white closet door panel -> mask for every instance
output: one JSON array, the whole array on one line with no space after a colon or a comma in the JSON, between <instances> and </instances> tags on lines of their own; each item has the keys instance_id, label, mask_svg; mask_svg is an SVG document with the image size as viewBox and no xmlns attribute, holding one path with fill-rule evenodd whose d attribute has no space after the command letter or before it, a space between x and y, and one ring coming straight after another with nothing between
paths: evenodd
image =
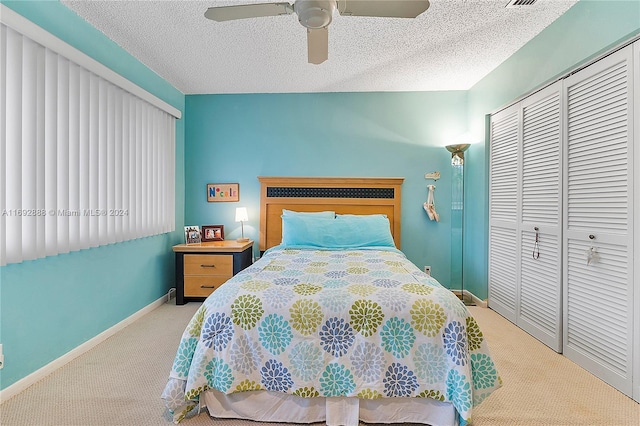
<instances>
[{"instance_id":1,"label":"white closet door panel","mask_svg":"<svg viewBox=\"0 0 640 426\"><path fill-rule=\"evenodd\" d=\"M581 79L568 79L567 98L568 109L567 120L567 186L567 225L569 230L580 228L625 234L627 230L629 201L628 196L629 165L627 160L628 156L628 66L625 56L616 55L615 63L606 68Z\"/></svg>"},{"instance_id":2,"label":"white closet door panel","mask_svg":"<svg viewBox=\"0 0 640 426\"><path fill-rule=\"evenodd\" d=\"M519 259L520 263L519 290L519 313L517 325L559 353L562 347L561 229L561 140L561 108L560 83L556 83L522 101L522 186L521 195L522 209L520 219L521 241ZM538 233L538 243L536 246L536 229Z\"/></svg>"},{"instance_id":3,"label":"white closet door panel","mask_svg":"<svg viewBox=\"0 0 640 426\"><path fill-rule=\"evenodd\" d=\"M517 289L518 265L517 250L518 244L519 188L519 164L520 153L519 140L521 131L520 122L521 111L517 105L508 108L493 116L491 122L489 202L490 219L489 242L489 284L488 305L506 318L515 323L517 316Z\"/></svg>"},{"instance_id":4,"label":"white closet door panel","mask_svg":"<svg viewBox=\"0 0 640 426\"><path fill-rule=\"evenodd\" d=\"M588 242L570 239L567 242L567 279L566 287L567 309L565 313L566 326L564 354L624 393L631 394L631 362L632 344L631 301L626 271L628 258L626 246L604 244L600 243L598 247L599 260L587 266L586 253L590 246Z\"/></svg>"},{"instance_id":5,"label":"white closet door panel","mask_svg":"<svg viewBox=\"0 0 640 426\"><path fill-rule=\"evenodd\" d=\"M627 395L632 394L633 362L633 242L632 238L633 200L633 153L631 64L631 47L619 51L566 79L567 124L565 241L564 337L563 352L571 359ZM592 249L597 254L589 260L588 254Z\"/></svg>"},{"instance_id":6,"label":"white closet door panel","mask_svg":"<svg viewBox=\"0 0 640 426\"><path fill-rule=\"evenodd\" d=\"M559 201L561 160L560 151L560 140L561 136L560 121L560 96L557 84L550 88L552 93L540 99L533 98L526 100L523 106L523 131L522 142L523 146L522 189L522 222L528 222L560 225L560 205Z\"/></svg>"},{"instance_id":7,"label":"white closet door panel","mask_svg":"<svg viewBox=\"0 0 640 426\"><path fill-rule=\"evenodd\" d=\"M518 193L518 170L517 166L519 159L518 145L519 123L519 112L514 108L505 111L503 116L498 115L492 119L491 130L491 144L490 193L490 219L516 223L517 215Z\"/></svg>"},{"instance_id":8,"label":"white closet door panel","mask_svg":"<svg viewBox=\"0 0 640 426\"><path fill-rule=\"evenodd\" d=\"M632 132L634 143L632 146L633 152L633 167L634 171L633 182L633 191L634 196L633 205L633 212L632 216L635 224L632 231L634 238L635 246L633 250L631 266L635 268L632 274L634 277L631 292L633 295L633 310L634 314L633 335L633 391L632 396L634 400L640 403L640 251L637 246L640 241L640 227L637 220L640 216L640 41L636 41L632 46L633 52L633 89L634 97L633 101L634 109L633 125Z\"/></svg>"},{"instance_id":9,"label":"white closet door panel","mask_svg":"<svg viewBox=\"0 0 640 426\"><path fill-rule=\"evenodd\" d=\"M490 230L490 241L491 241L489 253L490 260L489 277L489 290L488 303L489 307L514 323L516 322L517 280L516 266L518 262L517 259L517 251L516 234L513 229L503 228L492 226Z\"/></svg>"},{"instance_id":10,"label":"white closet door panel","mask_svg":"<svg viewBox=\"0 0 640 426\"><path fill-rule=\"evenodd\" d=\"M534 252L535 232L527 230L522 232L520 298L519 315L517 325L548 346L558 352L562 350L562 327L561 294L562 294L559 264L561 258L560 239L558 235L546 234L543 227L539 238L539 248L540 256L534 259ZM552 229L557 232L556 228Z\"/></svg>"}]
</instances>

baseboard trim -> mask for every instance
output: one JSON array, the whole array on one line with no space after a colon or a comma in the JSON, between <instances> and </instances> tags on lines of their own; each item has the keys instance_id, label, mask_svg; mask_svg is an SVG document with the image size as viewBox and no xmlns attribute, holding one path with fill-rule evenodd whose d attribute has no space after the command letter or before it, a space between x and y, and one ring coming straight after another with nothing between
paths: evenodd
<instances>
[{"instance_id":1,"label":"baseboard trim","mask_svg":"<svg viewBox=\"0 0 640 426\"><path fill-rule=\"evenodd\" d=\"M138 319L167 302L168 296L165 294L160 298L89 340L30 374L4 389L0 391L0 405L18 394L58 369L80 356L123 329Z\"/></svg>"},{"instance_id":2,"label":"baseboard trim","mask_svg":"<svg viewBox=\"0 0 640 426\"><path fill-rule=\"evenodd\" d=\"M479 298L475 295L467 290L464 290L464 295L466 300L472 300L475 305L479 307L486 308L488 307L487 301ZM459 290L451 290L454 294L460 297L461 291Z\"/></svg>"}]
</instances>

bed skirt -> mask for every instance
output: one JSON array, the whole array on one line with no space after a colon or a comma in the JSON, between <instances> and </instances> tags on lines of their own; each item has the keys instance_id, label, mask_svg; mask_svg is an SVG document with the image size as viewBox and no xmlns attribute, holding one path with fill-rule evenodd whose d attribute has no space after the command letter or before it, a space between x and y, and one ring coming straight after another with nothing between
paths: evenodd
<instances>
[{"instance_id":1,"label":"bed skirt","mask_svg":"<svg viewBox=\"0 0 640 426\"><path fill-rule=\"evenodd\" d=\"M267 391L256 391L227 394L211 389L202 394L200 399L202 407L206 406L211 416L215 418L233 418L267 422L294 423L298 424L324 422L329 426L358 426L360 421L367 423L416 423L434 426L453 426L458 425L456 411L452 404L427 398L382 398L370 400L354 398L325 397L307 398Z\"/></svg>"}]
</instances>

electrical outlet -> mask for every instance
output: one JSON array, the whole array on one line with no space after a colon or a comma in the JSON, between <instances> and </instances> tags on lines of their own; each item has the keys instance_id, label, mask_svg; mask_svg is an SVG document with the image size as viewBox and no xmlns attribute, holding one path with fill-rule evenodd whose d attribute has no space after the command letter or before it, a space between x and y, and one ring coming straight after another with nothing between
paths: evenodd
<instances>
[{"instance_id":1,"label":"electrical outlet","mask_svg":"<svg viewBox=\"0 0 640 426\"><path fill-rule=\"evenodd\" d=\"M428 275L430 276L431 274L431 266L424 266L424 272Z\"/></svg>"},{"instance_id":2,"label":"electrical outlet","mask_svg":"<svg viewBox=\"0 0 640 426\"><path fill-rule=\"evenodd\" d=\"M176 292L176 288L170 288L167 294L167 302L170 302L173 297L174 299Z\"/></svg>"},{"instance_id":3,"label":"electrical outlet","mask_svg":"<svg viewBox=\"0 0 640 426\"><path fill-rule=\"evenodd\" d=\"M3 346L4 345L0 344L0 368L1 370L4 366L4 361Z\"/></svg>"}]
</instances>

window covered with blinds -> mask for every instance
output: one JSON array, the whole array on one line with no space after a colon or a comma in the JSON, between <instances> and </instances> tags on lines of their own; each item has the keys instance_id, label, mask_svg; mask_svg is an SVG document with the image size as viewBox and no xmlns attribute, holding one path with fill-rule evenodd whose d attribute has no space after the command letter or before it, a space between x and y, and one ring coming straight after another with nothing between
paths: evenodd
<instances>
[{"instance_id":1,"label":"window covered with blinds","mask_svg":"<svg viewBox=\"0 0 640 426\"><path fill-rule=\"evenodd\" d=\"M14 263L168 232L174 230L175 118L176 110L160 108L117 84L118 79L102 77L114 73L109 70L104 72L92 62L91 70L60 53L61 41L50 35L43 37L40 44L21 32L19 26L4 24L7 9L3 8L3 22L0 26L0 130L0 265ZM55 48L45 46L50 39ZM74 58L84 55L75 50Z\"/></svg>"}]
</instances>

